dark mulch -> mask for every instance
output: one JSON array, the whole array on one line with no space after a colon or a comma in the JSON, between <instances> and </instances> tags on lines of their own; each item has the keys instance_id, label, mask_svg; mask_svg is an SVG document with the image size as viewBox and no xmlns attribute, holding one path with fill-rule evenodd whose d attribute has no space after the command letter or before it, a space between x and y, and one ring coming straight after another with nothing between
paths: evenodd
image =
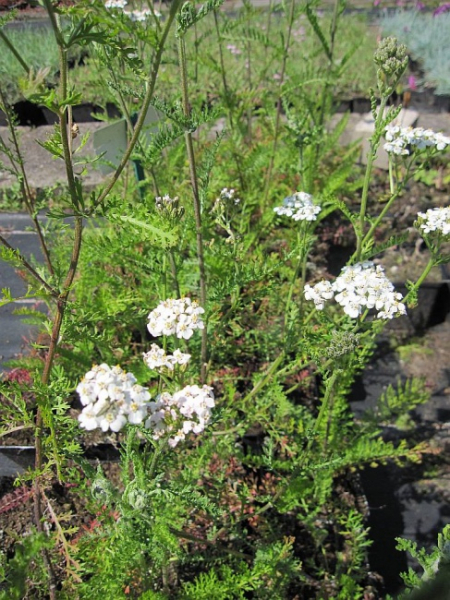
<instances>
[{"instance_id":1,"label":"dark mulch","mask_svg":"<svg viewBox=\"0 0 450 600\"><path fill-rule=\"evenodd\" d=\"M0 0L0 11L5 11L15 9L22 10L34 10L32 9L42 10L42 7L39 7L38 3L34 0ZM70 0L63 0L59 3L68 5L74 3Z\"/></svg>"}]
</instances>

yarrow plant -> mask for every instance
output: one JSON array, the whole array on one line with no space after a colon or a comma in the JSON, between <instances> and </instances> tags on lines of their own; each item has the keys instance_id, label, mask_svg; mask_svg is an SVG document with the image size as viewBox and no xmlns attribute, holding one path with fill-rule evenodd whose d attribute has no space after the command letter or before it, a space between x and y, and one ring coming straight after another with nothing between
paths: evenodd
<instances>
[{"instance_id":1,"label":"yarrow plant","mask_svg":"<svg viewBox=\"0 0 450 600\"><path fill-rule=\"evenodd\" d=\"M418 223L418 227L426 234L434 232L438 232L444 236L450 235L450 207L440 208L428 209L425 213L421 212L418 213L419 220Z\"/></svg>"},{"instance_id":2,"label":"yarrow plant","mask_svg":"<svg viewBox=\"0 0 450 600\"><path fill-rule=\"evenodd\" d=\"M4 417L0 436L28 427L33 427L37 461L33 477L34 521L44 548L41 562L35 551L19 574L19 551L11 562L8 583L20 580L26 588L7 597L47 597L51 600L89 599L242 597L289 599L323 594L360 600L367 590L365 517L341 503L336 511L336 485L345 490L347 474L362 465L420 457L421 450L383 440L377 423L359 426L348 409L348 391L369 359L383 321L402 313L426 273L402 297L371 258L391 243L377 227L399 195L399 183L392 177L392 196L386 203L369 203L371 163L394 109L383 110L407 62L406 51L391 39L382 43L377 58L380 97L372 98L377 123L362 187L356 174L355 151L335 149L337 137L329 129L336 79L348 60L340 52L336 27L343 8L339 2L329 30L310 3L287 2L287 11L264 15L266 29L252 26L259 15L246 2L239 18L233 20L212 0L202 5L174 0L164 6L164 20L145 33L139 23L148 16L143 3L120 0L71 3L71 7L45 0L61 58L60 86L48 89L32 79L33 96L55 113L57 127L44 146L66 163L67 185L49 215L53 225L43 234L19 159L15 164L28 210L40 236L47 265L38 270L0 233L3 255L33 281L26 298L43 298L50 308L48 345L32 358L33 382L0 381ZM129 128L128 145L114 173L96 191L87 190L71 144L72 109L80 98L66 60L72 45L89 50ZM336 280L328 282L323 261L314 266L314 244L323 230L315 225L327 214L326 229L348 220L358 241L354 255ZM89 496L94 526L77 531L64 512L53 509L52 481L75 483L68 493ZM84 447L99 437L95 430L103 431L120 449L119 478L102 462L96 470L83 456ZM290 56L296 30L325 66L316 78L309 64L300 81ZM151 104L163 115L150 139L140 137ZM418 215L429 231L447 231L448 218ZM74 385L96 357L101 364L91 367L76 387L82 407L77 419L72 418ZM225 113L231 134L211 135L214 118ZM441 261L435 240L419 225L432 255L429 268ZM131 160L140 160L145 180L133 182ZM323 538L330 539L330 568L324 573ZM322 270L324 280L313 286L304 283L313 270ZM299 186L304 190L292 194L270 212L270 198L282 198ZM150 297L153 307L144 325L139 314ZM62 222L69 207L75 224L66 230ZM91 231L84 225L91 215L102 215ZM55 226L58 233L49 252L45 243ZM163 341L146 346L146 326L150 335ZM212 17L216 26L202 25L201 20ZM313 560L301 563L306 547ZM14 118L10 118L11 140L15 140ZM261 94L260 81L267 82L268 94ZM229 40L239 40L240 48L226 45ZM330 307L333 298L344 310ZM371 310L379 319L365 319Z\"/></svg>"},{"instance_id":3,"label":"yarrow plant","mask_svg":"<svg viewBox=\"0 0 450 600\"><path fill-rule=\"evenodd\" d=\"M450 137L446 136L441 132L436 133L429 129L408 127L404 128L394 125L387 125L385 132L385 136L386 142L383 147L387 152L397 155L409 155L413 152L429 149L441 152L446 150L450 145Z\"/></svg>"},{"instance_id":4,"label":"yarrow plant","mask_svg":"<svg viewBox=\"0 0 450 600\"><path fill-rule=\"evenodd\" d=\"M283 200L283 205L274 208L274 212L279 215L289 217L296 221L315 221L321 210L320 206L314 204L311 195L304 192L296 192L296 193L288 197Z\"/></svg>"},{"instance_id":5,"label":"yarrow plant","mask_svg":"<svg viewBox=\"0 0 450 600\"><path fill-rule=\"evenodd\" d=\"M168 299L160 303L157 308L150 312L148 317L149 321L147 326L149 331L154 337L174 335L179 338L189 339L197 329L204 329L204 323L200 316L206 311L196 302L186 297L179 299Z\"/></svg>"},{"instance_id":6,"label":"yarrow plant","mask_svg":"<svg viewBox=\"0 0 450 600\"><path fill-rule=\"evenodd\" d=\"M375 308L378 312L377 317L381 319L392 319L395 315L406 314L406 307L401 301L403 296L394 290L394 286L385 276L383 267L370 261L366 261L352 266L347 266L343 268L341 273L333 283L322 281L312 287L308 285L305 286L304 295L307 300L312 300L318 310L323 310L326 301L334 297L335 301L343 307L345 313L352 318L357 318L366 310Z\"/></svg>"}]
</instances>

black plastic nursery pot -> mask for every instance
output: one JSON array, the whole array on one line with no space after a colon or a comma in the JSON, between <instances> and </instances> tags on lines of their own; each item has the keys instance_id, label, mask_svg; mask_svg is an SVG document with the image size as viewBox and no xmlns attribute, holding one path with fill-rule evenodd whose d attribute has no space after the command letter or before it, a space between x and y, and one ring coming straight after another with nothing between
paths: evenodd
<instances>
[{"instance_id":1,"label":"black plastic nursery pot","mask_svg":"<svg viewBox=\"0 0 450 600\"><path fill-rule=\"evenodd\" d=\"M105 112L104 108L92 103L84 103L72 108L72 115L73 121L78 123L102 121L101 117L104 116ZM109 119L120 118L121 114L118 108L113 103L107 103L106 108L106 113ZM51 111L46 107L41 107L46 120L46 124L51 125L56 124L58 121L57 115Z\"/></svg>"},{"instance_id":2,"label":"black plastic nursery pot","mask_svg":"<svg viewBox=\"0 0 450 600\"><path fill-rule=\"evenodd\" d=\"M58 121L57 115L44 106L37 105L27 100L22 100L14 104L12 108L19 126L25 126L38 127L46 125L55 125ZM105 114L105 109L98 105L91 103L84 103L72 108L73 121L79 123L100 121ZM112 103L107 103L106 108L106 116L111 119L122 117L118 107ZM7 126L6 114L0 110L0 126Z\"/></svg>"}]
</instances>

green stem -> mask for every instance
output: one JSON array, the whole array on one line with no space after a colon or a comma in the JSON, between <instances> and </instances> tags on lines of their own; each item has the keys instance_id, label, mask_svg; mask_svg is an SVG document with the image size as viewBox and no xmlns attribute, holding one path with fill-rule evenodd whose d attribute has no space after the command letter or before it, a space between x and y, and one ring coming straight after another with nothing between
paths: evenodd
<instances>
[{"instance_id":1,"label":"green stem","mask_svg":"<svg viewBox=\"0 0 450 600\"><path fill-rule=\"evenodd\" d=\"M127 165L142 130L149 106L154 93L157 77L166 41L173 22L176 16L181 0L173 0L170 6L170 11L156 51L152 61L150 72L146 85L146 92L141 110L132 135L121 161L110 181L100 194L96 201L95 205L98 206L102 204L118 180L122 172Z\"/></svg>"},{"instance_id":2,"label":"green stem","mask_svg":"<svg viewBox=\"0 0 450 600\"><path fill-rule=\"evenodd\" d=\"M176 265L175 257L174 253L172 249L170 249L169 252L169 259L172 276L172 281L175 293L177 298L181 298L181 293L178 278L177 266Z\"/></svg>"},{"instance_id":3,"label":"green stem","mask_svg":"<svg viewBox=\"0 0 450 600\"><path fill-rule=\"evenodd\" d=\"M224 60L223 51L222 37L219 25L218 18L217 10L214 10L213 13L218 46L219 52L219 58L221 70L221 75L224 92L225 99L225 103L228 111L228 116L230 124L231 129L234 129L233 115L231 103L231 97L226 76L226 72Z\"/></svg>"},{"instance_id":4,"label":"green stem","mask_svg":"<svg viewBox=\"0 0 450 600\"><path fill-rule=\"evenodd\" d=\"M355 256L356 262L360 262L363 247L362 243L364 238L364 231L368 200L369 185L370 183L374 161L376 157L376 151L378 147L380 135L379 132L380 125L384 117L384 111L387 103L388 97L383 97L381 101L375 122L375 130L370 142L370 148L368 156L361 199L361 205L359 219L359 226L356 230L357 240L357 246Z\"/></svg>"},{"instance_id":5,"label":"green stem","mask_svg":"<svg viewBox=\"0 0 450 600\"><path fill-rule=\"evenodd\" d=\"M401 193L405 188L410 178L410 173L411 165L409 165L406 173L401 183L397 188L389 199L385 204L382 210L378 216L373 222L370 227L367 233L364 237L362 241L362 246L364 246L371 238L376 229L384 217L390 209L394 201L398 198Z\"/></svg>"},{"instance_id":6,"label":"green stem","mask_svg":"<svg viewBox=\"0 0 450 600\"><path fill-rule=\"evenodd\" d=\"M11 153L8 154L16 174L20 186L23 199L28 213L33 222L35 230L37 233L46 264L51 275L55 275L49 252L41 226L38 219L34 201L29 184L24 162L21 151L14 122L7 104L5 94L0 86L0 98L2 106L6 116L8 127L11 137L11 141L14 148L15 156Z\"/></svg>"},{"instance_id":7,"label":"green stem","mask_svg":"<svg viewBox=\"0 0 450 600\"><path fill-rule=\"evenodd\" d=\"M333 392L335 383L338 377L341 373L341 370L336 370L327 381L326 386L325 394L316 420L314 426L311 436L308 441L305 452L305 456L309 453L313 444L315 440L315 437L321 425L324 418L325 414L328 409Z\"/></svg>"},{"instance_id":8,"label":"green stem","mask_svg":"<svg viewBox=\"0 0 450 600\"><path fill-rule=\"evenodd\" d=\"M191 184L193 195L194 212L196 228L196 237L198 268L199 268L200 300L201 306L206 310L207 299L206 278L206 273L203 249L203 236L201 206L192 136L191 131L185 131L185 141L188 158ZM189 119L191 113L190 108L188 92L188 79L186 61L186 52L184 36L181 33L178 39L179 62L181 82L183 111L185 119ZM206 372L208 359L207 336L207 328L206 325L202 331L201 348L201 370L200 379L203 384L206 379Z\"/></svg>"},{"instance_id":9,"label":"green stem","mask_svg":"<svg viewBox=\"0 0 450 600\"><path fill-rule=\"evenodd\" d=\"M157 466L158 459L161 454L162 450L162 445L161 443L157 445L157 446L154 450L154 451L148 474L147 476L148 480L152 480L154 478Z\"/></svg>"},{"instance_id":10,"label":"green stem","mask_svg":"<svg viewBox=\"0 0 450 600\"><path fill-rule=\"evenodd\" d=\"M252 84L252 49L250 40L248 40L247 45L247 66L246 70L248 82L248 88L249 94L252 94L253 85ZM249 101L249 105L246 112L247 116L247 143L251 145L252 139L252 99L250 95Z\"/></svg>"},{"instance_id":11,"label":"green stem","mask_svg":"<svg viewBox=\"0 0 450 600\"><path fill-rule=\"evenodd\" d=\"M290 306L292 298L294 288L304 259L302 250L301 246L302 228L300 228L297 234L297 243L298 259L293 275L288 293L284 311L284 322L283 331L285 332L287 328L288 322L288 318L290 311Z\"/></svg>"},{"instance_id":12,"label":"green stem","mask_svg":"<svg viewBox=\"0 0 450 600\"><path fill-rule=\"evenodd\" d=\"M0 233L0 243L8 249L14 252L15 257L20 263L27 271L39 284L43 286L46 291L55 299L58 295L58 291L55 289L44 280L23 256L18 250L12 247L4 237Z\"/></svg>"},{"instance_id":13,"label":"green stem","mask_svg":"<svg viewBox=\"0 0 450 600\"><path fill-rule=\"evenodd\" d=\"M272 16L273 10L274 0L270 0L268 11L268 14L266 28L266 34L268 39L270 39L271 28L272 22ZM269 46L266 45L265 50L265 59L267 59L267 57Z\"/></svg>"},{"instance_id":14,"label":"green stem","mask_svg":"<svg viewBox=\"0 0 450 600\"><path fill-rule=\"evenodd\" d=\"M223 40L219 25L219 21L217 12L215 9L213 13L219 53L220 68L224 95L227 112L231 130L233 133L234 127L233 107L232 96L228 84L224 59L223 48ZM235 162L238 174L241 189L244 190L246 187L240 160L233 147L232 152L233 158Z\"/></svg>"},{"instance_id":15,"label":"green stem","mask_svg":"<svg viewBox=\"0 0 450 600\"><path fill-rule=\"evenodd\" d=\"M8 38L4 32L0 28L0 37L14 56L18 61L27 74L29 75L31 71L30 67L27 64L15 47Z\"/></svg>"},{"instance_id":16,"label":"green stem","mask_svg":"<svg viewBox=\"0 0 450 600\"><path fill-rule=\"evenodd\" d=\"M406 304L409 298L412 294L417 292L417 291L425 280L432 269L436 265L436 261L434 257L431 257L421 275L412 288L406 295L403 299L403 302Z\"/></svg>"},{"instance_id":17,"label":"green stem","mask_svg":"<svg viewBox=\"0 0 450 600\"><path fill-rule=\"evenodd\" d=\"M295 11L295 0L291 0L288 21L288 26L286 40L284 47L278 90L278 96L276 110L276 115L273 141L269 165L266 176L264 197L262 205L262 211L264 212L267 204L276 154L278 145L278 141L281 123L282 97L282 88L284 83L285 75L291 40L292 29L294 21Z\"/></svg>"},{"instance_id":18,"label":"green stem","mask_svg":"<svg viewBox=\"0 0 450 600\"><path fill-rule=\"evenodd\" d=\"M334 59L335 41L337 29L339 13L339 8L342 0L335 0L334 5L332 21L330 29L330 46L329 44L330 54L328 58L328 63L323 91L319 117L319 122L315 124L321 128L323 126L329 102L333 98L330 94L331 78L332 72L334 65ZM320 144L318 144L316 148L316 161L320 151Z\"/></svg>"},{"instance_id":19,"label":"green stem","mask_svg":"<svg viewBox=\"0 0 450 600\"><path fill-rule=\"evenodd\" d=\"M393 170L392 157L388 156L389 179L390 191L391 195L394 195L395 191L395 187Z\"/></svg>"},{"instance_id":20,"label":"green stem","mask_svg":"<svg viewBox=\"0 0 450 600\"><path fill-rule=\"evenodd\" d=\"M270 366L264 375L252 389L244 398L242 401L243 406L256 395L260 392L262 388L269 383L274 373L285 357L285 353L281 351L281 353Z\"/></svg>"}]
</instances>

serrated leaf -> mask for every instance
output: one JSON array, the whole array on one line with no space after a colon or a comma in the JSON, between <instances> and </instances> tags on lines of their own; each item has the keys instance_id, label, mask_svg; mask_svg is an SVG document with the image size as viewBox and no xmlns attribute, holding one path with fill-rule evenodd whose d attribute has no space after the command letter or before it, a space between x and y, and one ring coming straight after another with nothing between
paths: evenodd
<instances>
[{"instance_id":1,"label":"serrated leaf","mask_svg":"<svg viewBox=\"0 0 450 600\"><path fill-rule=\"evenodd\" d=\"M371 249L363 254L362 260L368 260L390 248L394 246L401 245L407 240L409 236L408 231L396 236L391 236L387 241L372 247Z\"/></svg>"},{"instance_id":2,"label":"serrated leaf","mask_svg":"<svg viewBox=\"0 0 450 600\"><path fill-rule=\"evenodd\" d=\"M305 12L308 19L313 29L321 43L327 57L331 62L332 58L332 54L330 48L321 28L316 15L311 8L308 3L305 8Z\"/></svg>"},{"instance_id":3,"label":"serrated leaf","mask_svg":"<svg viewBox=\"0 0 450 600\"><path fill-rule=\"evenodd\" d=\"M147 222L141 220L127 215L111 215L117 219L135 226L141 229L150 233L166 246L172 246L176 244L177 238L175 234L171 232L161 230Z\"/></svg>"}]
</instances>

